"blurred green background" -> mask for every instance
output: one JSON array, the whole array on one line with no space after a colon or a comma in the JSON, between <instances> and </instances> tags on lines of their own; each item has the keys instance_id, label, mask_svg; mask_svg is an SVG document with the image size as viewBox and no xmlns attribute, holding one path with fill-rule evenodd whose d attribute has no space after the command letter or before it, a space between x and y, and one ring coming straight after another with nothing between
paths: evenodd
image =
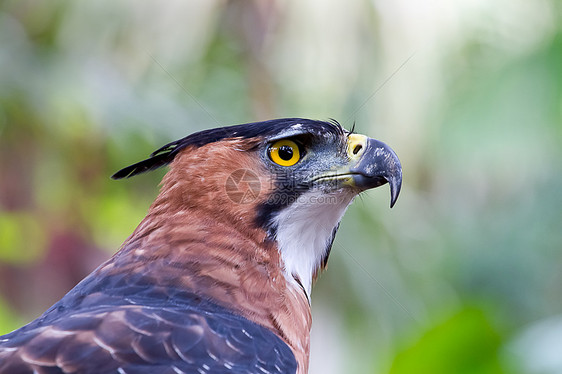
<instances>
[{"instance_id":1,"label":"blurred green background","mask_svg":"<svg viewBox=\"0 0 562 374\"><path fill-rule=\"evenodd\" d=\"M395 208L390 211L388 187L368 192L349 209L335 242L328 271L321 276L314 293L311 373L562 373L562 2L553 0L467 0L418 2L402 0L342 1L112 1L0 0L0 334L9 332L39 315L118 248L143 217L158 188L164 170L122 181L110 181L109 176L120 168L142 159L161 145L201 129L279 117L336 118L349 129L355 121L357 131L385 141L394 148L402 160L404 175L402 194Z\"/></svg>"}]
</instances>

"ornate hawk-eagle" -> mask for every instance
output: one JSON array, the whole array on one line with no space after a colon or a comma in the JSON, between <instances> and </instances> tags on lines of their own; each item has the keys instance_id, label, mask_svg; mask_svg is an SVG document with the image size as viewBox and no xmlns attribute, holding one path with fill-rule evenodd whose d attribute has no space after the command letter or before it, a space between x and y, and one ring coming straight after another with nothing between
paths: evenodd
<instances>
[{"instance_id":1,"label":"ornate hawk-eagle","mask_svg":"<svg viewBox=\"0 0 562 374\"><path fill-rule=\"evenodd\" d=\"M160 193L139 225L115 255L95 270L41 316L27 325L0 338L0 373L159 373L307 373L311 322L310 295L313 281L326 264L339 223L347 207L360 192L389 182L393 206L401 188L402 170L396 154L384 143L343 129L338 123L295 118L287 118L202 131L161 147L145 160L125 168L113 175L114 179L126 178L166 165L171 167L163 180Z\"/></svg>"}]
</instances>

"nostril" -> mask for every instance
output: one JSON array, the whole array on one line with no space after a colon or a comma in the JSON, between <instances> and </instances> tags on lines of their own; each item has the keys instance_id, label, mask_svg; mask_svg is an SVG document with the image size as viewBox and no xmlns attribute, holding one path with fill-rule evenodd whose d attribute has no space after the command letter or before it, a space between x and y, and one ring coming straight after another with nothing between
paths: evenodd
<instances>
[{"instance_id":1,"label":"nostril","mask_svg":"<svg viewBox=\"0 0 562 374\"><path fill-rule=\"evenodd\" d=\"M361 150L363 148L361 144L357 144L353 149L352 153L355 155L357 155Z\"/></svg>"}]
</instances>

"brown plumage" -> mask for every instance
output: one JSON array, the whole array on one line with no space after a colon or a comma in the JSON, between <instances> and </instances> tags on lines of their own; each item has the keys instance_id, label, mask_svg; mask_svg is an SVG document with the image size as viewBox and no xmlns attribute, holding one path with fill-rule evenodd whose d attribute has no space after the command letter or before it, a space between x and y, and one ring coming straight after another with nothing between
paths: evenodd
<instances>
[{"instance_id":1,"label":"brown plumage","mask_svg":"<svg viewBox=\"0 0 562 374\"><path fill-rule=\"evenodd\" d=\"M171 372L270 373L307 373L311 322L309 284L326 262L339 219L357 192L390 182L393 203L398 195L401 178L400 164L392 151L381 143L365 137L351 136L337 124L299 119L285 119L214 130L193 135L165 147L151 158L123 170L117 177L130 176L170 162L170 170L164 178L160 193L143 220L114 256L91 274L41 317L23 328L0 338L0 372L91 372L142 373L165 368ZM336 212L327 228L322 223L312 234L298 224L298 218L320 205L298 198L337 195L337 204L324 208ZM249 170L256 179L250 182L259 187L259 194L243 204L227 193L225 183L235 170ZM299 145L302 155L294 167L275 165L271 147L280 137ZM293 182L291 188L281 184L288 178ZM353 142L360 142L364 150L359 152ZM298 243L302 231L303 243Z\"/></svg>"},{"instance_id":2,"label":"brown plumage","mask_svg":"<svg viewBox=\"0 0 562 374\"><path fill-rule=\"evenodd\" d=\"M251 223L256 220L257 208L271 192L266 190L260 194L260 198L249 204L236 204L224 192L224 184L233 170L243 169L252 170L261 177L260 184L264 188L272 189L272 176L260 165L259 158L247 151L253 144L240 140L227 140L196 148L188 148L175 159L163 181L161 192L149 210L148 214L112 261L100 269L100 276L105 272L150 273L160 277L154 282L163 286L172 285L194 290L200 295L231 307L248 319L272 330L284 339L291 347L300 362L308 362L309 335L301 332L310 331L311 317L308 301L301 289L287 283L282 273L279 252L275 242L267 241L267 232L261 227L252 228ZM145 248L158 248L147 253ZM197 181L205 184L204 190Z\"/></svg>"}]
</instances>

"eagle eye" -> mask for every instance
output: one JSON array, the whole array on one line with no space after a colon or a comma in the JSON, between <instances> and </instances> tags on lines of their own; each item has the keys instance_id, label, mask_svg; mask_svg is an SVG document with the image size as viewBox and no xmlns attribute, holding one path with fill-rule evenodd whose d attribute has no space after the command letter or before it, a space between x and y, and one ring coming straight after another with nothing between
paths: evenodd
<instances>
[{"instance_id":1,"label":"eagle eye","mask_svg":"<svg viewBox=\"0 0 562 374\"><path fill-rule=\"evenodd\" d=\"M283 166L291 166L297 163L301 159L299 147L295 142L290 140L285 139L277 141L270 146L268 150L270 159L277 164Z\"/></svg>"}]
</instances>

